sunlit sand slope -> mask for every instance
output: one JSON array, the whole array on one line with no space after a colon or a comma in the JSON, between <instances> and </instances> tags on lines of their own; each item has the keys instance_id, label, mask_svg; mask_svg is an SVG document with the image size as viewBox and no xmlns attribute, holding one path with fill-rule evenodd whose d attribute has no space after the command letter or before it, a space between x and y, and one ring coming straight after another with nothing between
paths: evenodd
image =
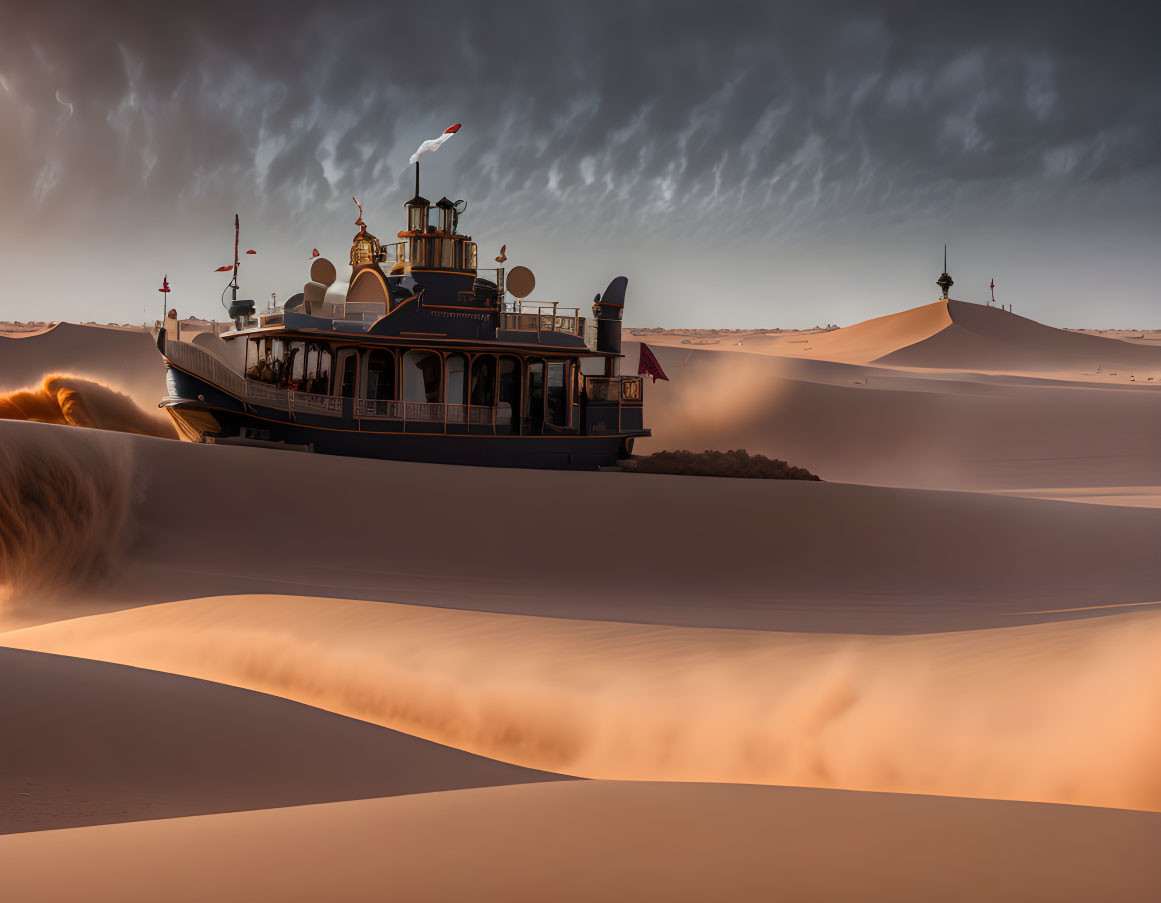
<instances>
[{"instance_id":1,"label":"sunlit sand slope","mask_svg":"<svg viewBox=\"0 0 1161 903\"><path fill-rule=\"evenodd\" d=\"M47 829L511 783L555 778L281 699L204 681L73 658L3 648L0 652L0 718L4 734L0 757L0 833Z\"/></svg>"},{"instance_id":2,"label":"sunlit sand slope","mask_svg":"<svg viewBox=\"0 0 1161 903\"><path fill-rule=\"evenodd\" d=\"M1140 368L1151 373L1161 371L1161 349L1110 338L1060 330L993 307L956 301L945 302L951 321L950 325L928 337L877 358L877 362L895 366L1021 372Z\"/></svg>"},{"instance_id":3,"label":"sunlit sand slope","mask_svg":"<svg viewBox=\"0 0 1161 903\"><path fill-rule=\"evenodd\" d=\"M493 788L0 837L0 874L13 899L113 901L133 900L201 901L434 900L573 901L836 900L1024 903L1028 901L1145 903L1154 899L1161 877L1156 851L1161 842L1161 818L1151 814L1015 803L739 786L577 782Z\"/></svg>"}]
</instances>

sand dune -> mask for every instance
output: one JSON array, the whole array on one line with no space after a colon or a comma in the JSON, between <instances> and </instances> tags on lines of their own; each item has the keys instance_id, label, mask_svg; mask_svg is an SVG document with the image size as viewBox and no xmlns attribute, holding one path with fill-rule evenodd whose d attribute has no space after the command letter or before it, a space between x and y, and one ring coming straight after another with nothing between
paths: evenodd
<instances>
[{"instance_id":1,"label":"sand dune","mask_svg":"<svg viewBox=\"0 0 1161 903\"><path fill-rule=\"evenodd\" d=\"M1004 626L1065 617L1026 611L1161 600L1161 563L1156 556L1161 511L992 496L792 481L756 481L612 473L566 473L446 467L198 445L16 422L0 422L0 444L15 462L43 457L45 448L84 457L89 448L81 441L100 439L117 460L133 460L134 485L141 488L128 513L127 548L105 593L111 607L218 593L283 592L407 602L525 614L689 625L882 633ZM611 514L634 526L615 547L601 541ZM106 530L88 532L97 549L106 549ZM322 494L289 487L327 487ZM444 499L457 499L453 518Z\"/></svg>"},{"instance_id":2,"label":"sand dune","mask_svg":"<svg viewBox=\"0 0 1161 903\"><path fill-rule=\"evenodd\" d=\"M1161 349L1110 338L1060 330L993 307L948 300L946 307L951 323L933 335L878 357L876 361L887 365L950 369L995 370L1012 372L1108 369L1140 369L1151 374L1161 373Z\"/></svg>"},{"instance_id":3,"label":"sand dune","mask_svg":"<svg viewBox=\"0 0 1161 903\"><path fill-rule=\"evenodd\" d=\"M1154 852L1161 841L1161 817L1145 814L1014 803L738 786L578 782L502 787L0 837L0 872L13 897L51 901L82 898L96 902L128 899L285 901L402 899L540 901L733 900L986 901L1081 903L1101 900L1140 903L1153 900L1161 875Z\"/></svg>"},{"instance_id":4,"label":"sand dune","mask_svg":"<svg viewBox=\"0 0 1161 903\"><path fill-rule=\"evenodd\" d=\"M0 634L2 645L110 661L198 677L282 696L526 767L598 778L778 784L1038 801L1161 810L1161 781L1155 767L1161 751L1161 727L1153 716L1161 705L1161 609L1053 624L903 637L714 630L584 622L288 596L232 597L178 602L71 620Z\"/></svg>"},{"instance_id":5,"label":"sand dune","mask_svg":"<svg viewBox=\"0 0 1161 903\"><path fill-rule=\"evenodd\" d=\"M757 334L705 346L706 350L760 353L852 364L881 364L886 366L989 372L1074 374L1097 369L1139 368L1144 374L1161 374L1161 348L1144 343L1057 329L994 307L953 300L942 300L832 330L810 334ZM643 336L650 345L691 347L678 335Z\"/></svg>"},{"instance_id":6,"label":"sand dune","mask_svg":"<svg viewBox=\"0 0 1161 903\"><path fill-rule=\"evenodd\" d=\"M6 739L0 750L0 833L48 829L441 790L559 778L487 759L270 696L171 675L59 656L0 649L0 717Z\"/></svg>"},{"instance_id":7,"label":"sand dune","mask_svg":"<svg viewBox=\"0 0 1161 903\"><path fill-rule=\"evenodd\" d=\"M749 481L628 474L541 473L411 465L189 444L40 423L0 421L0 646L0 718L23 741L0 748L0 782L17 797L2 813L9 831L132 819L136 822L0 837L0 889L15 898L381 899L385 888L406 899L756 899L1150 899L1161 878L1151 852L1161 837L1157 814L1085 806L1161 809L1158 642L1161 638L1161 509L1149 506L1161 479L1161 395L1110 368L1155 366L1156 347L1059 331L953 301L810 337L744 337L742 346L666 347L668 337L648 337L673 380L646 390L653 448L745 448L815 470L831 483ZM125 389L147 407L163 393L160 359L144 333L62 327L0 345L0 386L25 386L60 368ZM486 785L557 778L546 771L623 780ZM880 793L762 786L788 783Z\"/></svg>"}]
</instances>

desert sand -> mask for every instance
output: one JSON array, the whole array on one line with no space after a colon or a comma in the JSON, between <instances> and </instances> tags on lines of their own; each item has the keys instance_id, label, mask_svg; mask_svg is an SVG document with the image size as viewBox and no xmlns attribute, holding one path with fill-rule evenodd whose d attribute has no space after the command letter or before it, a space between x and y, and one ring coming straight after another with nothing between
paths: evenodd
<instances>
[{"instance_id":1,"label":"desert sand","mask_svg":"<svg viewBox=\"0 0 1161 903\"><path fill-rule=\"evenodd\" d=\"M109 420L22 422L21 409L0 420L0 717L10 738L0 749L0 891L8 899L580 899L1153 900L1161 879L1153 851L1161 841L1161 667L1155 653L1161 638L1161 349L1123 339L1052 329L994 309L940 302L843 329L682 344L689 336L645 335L672 380L647 387L647 418L655 437L637 449L741 447L817 471L824 483L437 467L175 442ZM53 373L99 382L80 399L120 390L150 417L164 379L148 334L65 325L0 342L0 389L42 388Z\"/></svg>"}]
</instances>

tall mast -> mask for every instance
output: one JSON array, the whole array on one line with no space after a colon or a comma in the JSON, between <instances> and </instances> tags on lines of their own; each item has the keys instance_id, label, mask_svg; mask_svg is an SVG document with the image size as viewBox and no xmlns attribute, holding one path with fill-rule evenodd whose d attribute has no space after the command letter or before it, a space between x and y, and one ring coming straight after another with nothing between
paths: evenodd
<instances>
[{"instance_id":1,"label":"tall mast","mask_svg":"<svg viewBox=\"0 0 1161 903\"><path fill-rule=\"evenodd\" d=\"M233 278L231 284L232 300L236 301L237 297L238 285L237 278L239 263L239 230L240 226L238 213L235 214L235 248L233 272Z\"/></svg>"}]
</instances>

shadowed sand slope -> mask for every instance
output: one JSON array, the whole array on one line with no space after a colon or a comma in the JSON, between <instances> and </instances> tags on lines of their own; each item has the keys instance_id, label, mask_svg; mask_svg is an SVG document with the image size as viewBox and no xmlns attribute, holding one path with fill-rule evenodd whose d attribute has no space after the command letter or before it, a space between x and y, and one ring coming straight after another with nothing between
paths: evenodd
<instances>
[{"instance_id":1,"label":"shadowed sand slope","mask_svg":"<svg viewBox=\"0 0 1161 903\"><path fill-rule=\"evenodd\" d=\"M0 751L0 833L39 830L461 788L556 778L270 696L184 677L53 655L5 649L0 650L0 718L5 738Z\"/></svg>"},{"instance_id":2,"label":"shadowed sand slope","mask_svg":"<svg viewBox=\"0 0 1161 903\"><path fill-rule=\"evenodd\" d=\"M41 380L45 374L63 372L105 383L128 395L148 410L153 410L158 400L165 394L164 365L151 335L143 331L62 323L45 332L23 337L0 336L0 390L18 389Z\"/></svg>"},{"instance_id":3,"label":"shadowed sand slope","mask_svg":"<svg viewBox=\"0 0 1161 903\"><path fill-rule=\"evenodd\" d=\"M781 784L1057 802L1161 810L1161 727L1154 716L1161 704L1161 610L1024 627L896 637L681 628L527 617L298 596L231 597L180 601L2 633L2 645L112 661L187 675L276 694L524 766L597 778Z\"/></svg>"},{"instance_id":4,"label":"shadowed sand slope","mask_svg":"<svg viewBox=\"0 0 1161 903\"><path fill-rule=\"evenodd\" d=\"M262 901L371 900L637 901L776 900L943 901L950 903L1053 901L1143 903L1153 900L1161 875L1155 851L1161 842L1161 818L1149 814L1025 804L743 786L579 782L493 788L1 837L0 874L13 899L116 901L131 899Z\"/></svg>"},{"instance_id":5,"label":"shadowed sand slope","mask_svg":"<svg viewBox=\"0 0 1161 903\"><path fill-rule=\"evenodd\" d=\"M52 551L64 536L71 561L94 546L109 577L104 604L121 605L230 592L296 592L542 615L697 625L880 633L999 626L1068 617L1031 611L1161 600L1161 563L1156 554L1161 511L1014 498L795 481L760 481L635 474L546 472L409 464L193 444L19 422L0 422L1 460L21 478L20 461L58 459L70 471L56 511L58 531L40 506L10 508L11 522L35 515L41 552L21 555L20 532L12 531L10 559L22 561L28 584L64 576ZM70 492L87 499L86 480L106 477L126 509L124 543L112 543L103 518L80 530L68 510ZM602 540L611 517L639 526L613 549ZM33 621L39 616L34 601L22 604ZM96 594L87 577L80 594ZM122 465L133 461L128 487Z\"/></svg>"},{"instance_id":6,"label":"shadowed sand slope","mask_svg":"<svg viewBox=\"0 0 1161 903\"><path fill-rule=\"evenodd\" d=\"M654 437L639 441L636 450L644 454L663 449L742 448L808 468L826 480L931 488L994 489L1161 485L1161 390L1151 385L1101 386L1028 378L928 371L903 371L748 353L658 347L654 350L671 380L646 386L646 413ZM637 358L637 344L624 344L630 362Z\"/></svg>"}]
</instances>

